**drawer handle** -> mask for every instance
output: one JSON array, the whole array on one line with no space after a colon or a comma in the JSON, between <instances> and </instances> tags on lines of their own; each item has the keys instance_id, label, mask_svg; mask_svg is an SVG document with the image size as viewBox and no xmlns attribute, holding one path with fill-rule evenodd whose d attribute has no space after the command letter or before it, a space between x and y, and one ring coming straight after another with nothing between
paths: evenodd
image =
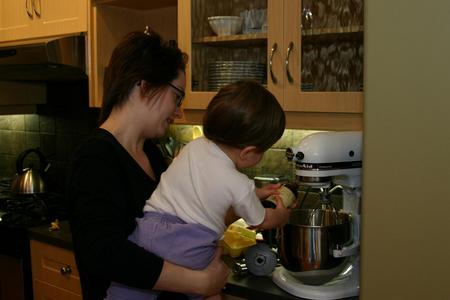
<instances>
[{"instance_id":1,"label":"drawer handle","mask_svg":"<svg viewBox=\"0 0 450 300\"><path fill-rule=\"evenodd\" d=\"M62 266L60 269L60 274L63 275L70 275L72 271L71 267L69 266Z\"/></svg>"}]
</instances>

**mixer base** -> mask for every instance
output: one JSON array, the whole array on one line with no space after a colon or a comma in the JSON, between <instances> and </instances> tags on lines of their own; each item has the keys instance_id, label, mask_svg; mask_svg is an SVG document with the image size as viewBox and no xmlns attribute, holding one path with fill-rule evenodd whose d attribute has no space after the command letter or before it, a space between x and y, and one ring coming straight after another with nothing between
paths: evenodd
<instances>
[{"instance_id":1,"label":"mixer base","mask_svg":"<svg viewBox=\"0 0 450 300\"><path fill-rule=\"evenodd\" d=\"M343 271L343 272L328 282L322 285L307 285L296 278L285 269L281 267L276 268L272 276L273 281L282 289L295 296L308 299L323 300L330 300L356 296L359 294L359 269L358 264L353 265L349 264Z\"/></svg>"}]
</instances>

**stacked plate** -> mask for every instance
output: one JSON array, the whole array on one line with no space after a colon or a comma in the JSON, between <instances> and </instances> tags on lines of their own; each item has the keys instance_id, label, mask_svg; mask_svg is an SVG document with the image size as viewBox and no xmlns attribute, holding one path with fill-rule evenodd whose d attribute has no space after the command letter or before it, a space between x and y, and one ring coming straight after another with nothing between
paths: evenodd
<instances>
[{"instance_id":1,"label":"stacked plate","mask_svg":"<svg viewBox=\"0 0 450 300\"><path fill-rule=\"evenodd\" d=\"M266 74L266 67L264 63L260 63L255 61L241 61L232 60L228 61L218 61L212 62L208 64L208 90L213 91L218 91L221 87L233 82L241 80L254 80L262 84L265 80Z\"/></svg>"}]
</instances>

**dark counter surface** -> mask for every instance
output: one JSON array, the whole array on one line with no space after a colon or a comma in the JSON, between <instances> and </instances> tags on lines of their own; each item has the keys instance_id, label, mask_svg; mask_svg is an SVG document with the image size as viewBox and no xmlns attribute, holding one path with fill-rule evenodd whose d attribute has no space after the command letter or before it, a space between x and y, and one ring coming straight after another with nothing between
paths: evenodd
<instances>
[{"instance_id":1,"label":"dark counter surface","mask_svg":"<svg viewBox=\"0 0 450 300\"><path fill-rule=\"evenodd\" d=\"M72 238L69 223L66 221L59 222L60 230L56 230L52 231L49 230L50 225L45 225L34 227L28 229L28 234L30 238L39 241L46 243L63 248L69 250L73 250Z\"/></svg>"},{"instance_id":2,"label":"dark counter surface","mask_svg":"<svg viewBox=\"0 0 450 300\"><path fill-rule=\"evenodd\" d=\"M269 300L302 299L289 294L278 287L272 280L270 276L255 276L250 274L248 275L241 276L230 274L225 288L223 293L247 299ZM73 250L72 239L69 225L67 221L62 221L60 224L60 230L54 231L50 231L48 225L30 228L28 231L30 239L33 239L69 250ZM358 297L347 298L350 299L358 299Z\"/></svg>"},{"instance_id":3,"label":"dark counter surface","mask_svg":"<svg viewBox=\"0 0 450 300\"><path fill-rule=\"evenodd\" d=\"M302 299L289 294L276 286L273 282L270 276L257 276L249 274L250 275L240 276L231 274L228 278L224 293L243 298L248 299L269 300Z\"/></svg>"}]
</instances>

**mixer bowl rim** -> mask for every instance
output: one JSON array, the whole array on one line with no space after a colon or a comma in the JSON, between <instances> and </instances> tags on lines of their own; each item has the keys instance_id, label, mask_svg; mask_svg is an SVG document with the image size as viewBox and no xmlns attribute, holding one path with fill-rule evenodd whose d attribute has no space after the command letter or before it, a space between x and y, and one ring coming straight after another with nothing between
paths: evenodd
<instances>
[{"instance_id":1,"label":"mixer bowl rim","mask_svg":"<svg viewBox=\"0 0 450 300\"><path fill-rule=\"evenodd\" d=\"M315 228L319 229L335 227L342 226L347 226L351 224L352 220L352 214L347 212L341 211L337 211L338 215L344 215L346 218L343 222L338 224L322 225L315 225L299 224L291 223L289 219L288 223L284 226L289 226L306 228L310 228L315 229ZM300 209L296 210L291 211L291 217L293 213L298 213L301 211L310 212L314 210L315 209Z\"/></svg>"}]
</instances>

